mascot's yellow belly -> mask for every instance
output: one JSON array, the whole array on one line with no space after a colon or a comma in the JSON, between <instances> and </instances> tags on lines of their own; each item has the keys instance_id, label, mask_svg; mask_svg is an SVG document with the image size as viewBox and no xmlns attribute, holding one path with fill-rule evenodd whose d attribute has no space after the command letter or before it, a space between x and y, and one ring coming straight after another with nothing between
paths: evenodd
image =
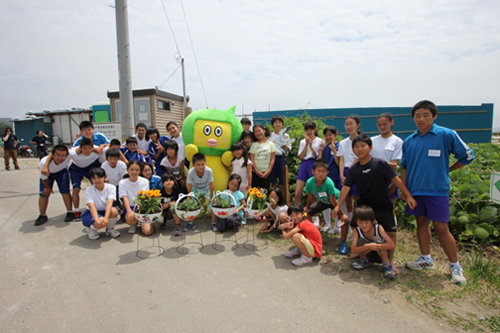
<instances>
[{"instance_id":1,"label":"mascot's yellow belly","mask_svg":"<svg viewBox=\"0 0 500 333\"><path fill-rule=\"evenodd\" d=\"M213 173L214 183L214 195L217 190L221 191L226 190L229 176L229 170L223 164L220 156L206 156L206 165L211 169Z\"/></svg>"}]
</instances>

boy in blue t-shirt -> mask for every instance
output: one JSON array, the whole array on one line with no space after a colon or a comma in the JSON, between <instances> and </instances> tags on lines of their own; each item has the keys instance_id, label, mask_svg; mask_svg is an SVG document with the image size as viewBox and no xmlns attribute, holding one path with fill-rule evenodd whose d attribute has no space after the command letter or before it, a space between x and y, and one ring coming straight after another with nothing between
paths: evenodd
<instances>
[{"instance_id":1,"label":"boy in blue t-shirt","mask_svg":"<svg viewBox=\"0 0 500 333\"><path fill-rule=\"evenodd\" d=\"M337 204L337 200L340 194L339 190L334 185L333 181L328 176L328 165L326 161L322 159L320 159L314 162L312 172L314 176L307 180L304 190L304 192L308 194L306 204L305 211L312 217L323 211L328 209L331 211ZM343 234L347 237L349 220L347 215L340 211L341 220L345 223L341 228ZM344 242L340 244L339 251L342 255L347 253L347 246L344 240ZM318 200L314 204L313 203L314 200Z\"/></svg>"},{"instance_id":2,"label":"boy in blue t-shirt","mask_svg":"<svg viewBox=\"0 0 500 333\"><path fill-rule=\"evenodd\" d=\"M457 284L466 284L466 279L463 275L463 270L459 263L455 240L448 227L449 215L449 193L450 187L449 172L471 163L474 159L473 151L464 143L455 131L437 125L433 123L437 116L437 106L432 102L425 100L419 102L412 108L411 115L418 129L403 142L403 156L401 161L402 171L402 180L414 197L418 204L413 210L407 206L405 212L409 215L415 215L417 222L417 233L421 255L416 260L406 263L407 268L416 270L429 269L435 268L430 252L431 231L429 225L430 220L432 220L434 229L438 236L441 245L449 260L451 276L451 282ZM450 168L449 163L449 155L453 153L457 160Z\"/></svg>"},{"instance_id":3,"label":"boy in blue t-shirt","mask_svg":"<svg viewBox=\"0 0 500 333\"><path fill-rule=\"evenodd\" d=\"M147 162L146 161L144 156L138 149L138 142L136 138L134 137L128 137L126 140L126 148L121 148L121 152L122 151L125 158L126 158L127 162L131 160L135 160L141 163Z\"/></svg>"}]
</instances>

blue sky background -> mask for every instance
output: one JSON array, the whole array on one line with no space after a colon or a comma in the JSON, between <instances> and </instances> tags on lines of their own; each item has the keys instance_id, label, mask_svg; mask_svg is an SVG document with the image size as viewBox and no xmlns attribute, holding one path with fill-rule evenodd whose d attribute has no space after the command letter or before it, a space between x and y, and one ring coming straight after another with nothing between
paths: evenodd
<instances>
[{"instance_id":1,"label":"blue sky background","mask_svg":"<svg viewBox=\"0 0 500 333\"><path fill-rule=\"evenodd\" d=\"M213 1L182 0L198 61L207 101L203 94L184 19L180 1L164 0L182 55L186 60L187 88L193 109L212 107L224 109L237 105L237 113L254 111L292 109L379 106L411 106L421 99L429 99L440 105L495 103L495 126L500 128L500 1L293 1L261 1L257 0ZM116 35L114 1L91 0L81 1L46 0L42 1L23 1L1 0L0 8L0 117L23 117L26 112L88 105L107 100L106 90L118 90L118 70L116 54ZM178 65L174 57L176 47L164 13L161 0L149 1L129 0L129 21L133 85L134 89L160 86ZM180 69L160 89L182 95Z\"/></svg>"}]
</instances>

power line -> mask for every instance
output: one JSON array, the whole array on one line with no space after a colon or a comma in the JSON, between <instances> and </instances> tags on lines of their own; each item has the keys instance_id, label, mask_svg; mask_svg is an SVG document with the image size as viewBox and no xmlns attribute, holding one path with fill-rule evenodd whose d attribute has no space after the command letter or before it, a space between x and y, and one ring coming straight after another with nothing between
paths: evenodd
<instances>
[{"instance_id":1,"label":"power line","mask_svg":"<svg viewBox=\"0 0 500 333\"><path fill-rule=\"evenodd\" d=\"M175 73L181 66L180 64L171 74L172 75L168 76L166 80L161 84L159 86L160 88L164 87L162 86L165 85Z\"/></svg>"},{"instance_id":2,"label":"power line","mask_svg":"<svg viewBox=\"0 0 500 333\"><path fill-rule=\"evenodd\" d=\"M175 34L173 30L173 28L169 19L167 11L165 6L163 0L161 0L162 6L168 23L172 34L173 36L177 51L180 56L181 54L177 41Z\"/></svg>"},{"instance_id":3,"label":"power line","mask_svg":"<svg viewBox=\"0 0 500 333\"><path fill-rule=\"evenodd\" d=\"M208 103L202 78L200 72L198 63L191 35L185 12L183 5L182 0L180 0L180 2L185 22L187 29L190 42L190 43L194 57L195 62L199 78L202 90L206 105L205 105L208 109Z\"/></svg>"}]
</instances>

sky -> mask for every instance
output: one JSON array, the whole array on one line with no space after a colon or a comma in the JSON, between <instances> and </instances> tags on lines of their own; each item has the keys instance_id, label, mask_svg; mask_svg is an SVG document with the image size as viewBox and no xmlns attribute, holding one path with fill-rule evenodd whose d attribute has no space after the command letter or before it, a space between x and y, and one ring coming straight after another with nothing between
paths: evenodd
<instances>
[{"instance_id":1,"label":"sky","mask_svg":"<svg viewBox=\"0 0 500 333\"><path fill-rule=\"evenodd\" d=\"M176 57L178 49L186 64L186 86L193 110L207 107L226 109L236 104L236 114L273 110L351 107L411 106L423 99L429 99L440 105L477 105L484 103L495 103L494 127L500 127L500 1L462 1L354 1L238 0L226 1L204 0L128 0L132 85L134 89L158 87L174 94L182 95L182 80ZM0 117L24 117L26 112L77 106L87 107L98 102L108 101L106 92L119 90L114 1L92 0L81 1L47 0L1 0L0 8ZM169 27L163 4L171 22L173 33Z\"/></svg>"}]
</instances>

